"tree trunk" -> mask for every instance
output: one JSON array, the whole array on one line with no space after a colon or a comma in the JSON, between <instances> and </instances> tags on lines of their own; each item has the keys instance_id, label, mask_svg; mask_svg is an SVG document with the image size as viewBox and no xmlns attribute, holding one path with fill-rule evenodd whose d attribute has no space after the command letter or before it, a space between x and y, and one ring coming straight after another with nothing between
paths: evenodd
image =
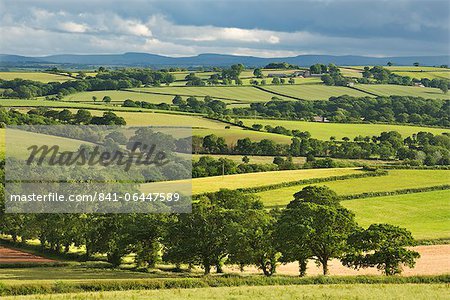
<instances>
[{"instance_id":1,"label":"tree trunk","mask_svg":"<svg viewBox=\"0 0 450 300\"><path fill-rule=\"evenodd\" d=\"M305 259L300 259L299 262L299 275L300 277L304 277L306 275L307 265L307 260Z\"/></svg>"},{"instance_id":2,"label":"tree trunk","mask_svg":"<svg viewBox=\"0 0 450 300\"><path fill-rule=\"evenodd\" d=\"M223 273L223 267L221 262L217 262L219 263L216 263L216 273Z\"/></svg>"},{"instance_id":3,"label":"tree trunk","mask_svg":"<svg viewBox=\"0 0 450 300\"><path fill-rule=\"evenodd\" d=\"M322 261L323 275L327 275L329 274L328 265L328 260L326 259Z\"/></svg>"},{"instance_id":4,"label":"tree trunk","mask_svg":"<svg viewBox=\"0 0 450 300\"><path fill-rule=\"evenodd\" d=\"M203 263L204 269L204 275L206 275L210 274L211 268L211 267L210 263L203 262L205 263Z\"/></svg>"}]
</instances>

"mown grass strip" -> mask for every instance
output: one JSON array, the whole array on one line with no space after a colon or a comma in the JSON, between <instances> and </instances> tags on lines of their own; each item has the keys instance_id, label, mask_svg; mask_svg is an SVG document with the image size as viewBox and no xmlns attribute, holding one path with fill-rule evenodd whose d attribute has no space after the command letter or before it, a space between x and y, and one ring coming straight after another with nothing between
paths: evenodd
<instances>
[{"instance_id":1,"label":"mown grass strip","mask_svg":"<svg viewBox=\"0 0 450 300\"><path fill-rule=\"evenodd\" d=\"M154 279L114 280L97 280L86 282L57 281L50 283L34 283L14 284L0 283L0 296L43 294L107 291L132 290L186 289L191 288L225 287L240 286L257 286L280 285L310 285L333 284L398 284L411 283L420 284L443 283L450 283L450 275L424 276L410 276L406 277L394 276L389 277L385 276L324 276L304 277L272 276L274 277L250 276L229 275L225 276L208 276L197 278L176 278Z\"/></svg>"}]
</instances>

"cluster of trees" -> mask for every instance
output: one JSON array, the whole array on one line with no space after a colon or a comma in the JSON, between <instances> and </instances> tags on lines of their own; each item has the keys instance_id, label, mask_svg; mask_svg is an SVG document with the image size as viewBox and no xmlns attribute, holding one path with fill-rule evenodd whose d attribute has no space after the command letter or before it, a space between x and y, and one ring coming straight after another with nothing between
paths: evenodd
<instances>
[{"instance_id":1,"label":"cluster of trees","mask_svg":"<svg viewBox=\"0 0 450 300\"><path fill-rule=\"evenodd\" d=\"M374 122L397 123L410 123L423 125L450 126L450 100L443 101L436 99L426 99L419 97L400 96L378 97L374 98L370 97L352 97L344 94L344 96L332 97L328 100L322 101L309 101L305 100L291 101L282 101L278 100L265 103L252 103L249 108L232 108L233 115L250 116L259 115L265 117L304 120L312 120L316 116L321 116L325 117L332 122L340 122L344 123L353 122Z\"/></svg>"},{"instance_id":2,"label":"cluster of trees","mask_svg":"<svg viewBox=\"0 0 450 300\"><path fill-rule=\"evenodd\" d=\"M192 178L214 176L247 173L260 172L275 171L280 169L274 164L256 164L250 163L250 159L246 155L242 159L242 163L237 163L231 159L223 158L216 159L210 156L201 156L198 160L192 163Z\"/></svg>"},{"instance_id":3,"label":"cluster of trees","mask_svg":"<svg viewBox=\"0 0 450 300\"><path fill-rule=\"evenodd\" d=\"M237 85L242 85L243 83L239 77L242 72L245 68L243 64L235 64L230 67L231 68L216 69L217 73L212 74L206 81L192 73L188 74L185 78L187 86L205 86L206 84L211 85L230 85L234 82Z\"/></svg>"},{"instance_id":4,"label":"cluster of trees","mask_svg":"<svg viewBox=\"0 0 450 300\"><path fill-rule=\"evenodd\" d=\"M138 87L142 85L153 85L168 84L172 83L175 79L174 75L167 72L155 71L148 69L122 69L113 71L105 71L100 73L95 77L88 76L82 79L66 81L67 82L54 82L44 83L36 81L20 79L6 80L0 80L1 96L8 98L14 98L29 99L41 96L48 96L49 99L57 100L69 94L85 91L108 90L115 90L127 88Z\"/></svg>"},{"instance_id":5,"label":"cluster of trees","mask_svg":"<svg viewBox=\"0 0 450 300\"><path fill-rule=\"evenodd\" d=\"M295 65L290 64L285 62L272 62L274 63L270 63L263 68L268 69L298 69L299 67Z\"/></svg>"},{"instance_id":6,"label":"cluster of trees","mask_svg":"<svg viewBox=\"0 0 450 300\"><path fill-rule=\"evenodd\" d=\"M198 153L233 154L248 155L268 155L326 157L360 159L368 159L374 157L379 157L383 159L391 159L395 158L403 161L408 164L415 165L450 165L450 136L445 134L441 135L435 135L425 132L420 132L404 139L397 131L384 132L377 136L359 136L354 138L354 142L344 136L343 141L338 141L332 136L329 141L324 141L312 138L309 132L304 132L296 131L294 136L290 145L286 144L278 144L273 141L268 139L264 139L258 142L252 142L249 138L239 139L234 146L229 146L225 143L224 139L213 134L203 137L193 137L193 152Z\"/></svg>"},{"instance_id":7,"label":"cluster of trees","mask_svg":"<svg viewBox=\"0 0 450 300\"><path fill-rule=\"evenodd\" d=\"M199 100L195 97L191 96L184 100L181 96L177 95L172 101L173 104L177 106L180 110L192 112L211 114L220 115L228 114L230 112L227 108L225 103L219 100L214 99L209 96L205 96L203 100Z\"/></svg>"},{"instance_id":8,"label":"cluster of trees","mask_svg":"<svg viewBox=\"0 0 450 300\"><path fill-rule=\"evenodd\" d=\"M114 113L110 111L104 112L102 116L92 116L91 112L82 108L75 113L67 109L59 111L46 108L35 108L28 111L27 114L33 116L37 116L49 119L63 124L102 125L126 125L126 122L123 117L119 117ZM35 124L40 124L38 123L32 123Z\"/></svg>"},{"instance_id":9,"label":"cluster of trees","mask_svg":"<svg viewBox=\"0 0 450 300\"><path fill-rule=\"evenodd\" d=\"M268 211L255 196L236 191L224 190L202 197L192 205L192 213L184 214L2 214L0 221L1 233L12 235L15 240L39 239L43 248L50 248L57 252L68 252L70 245L85 246L87 260L97 253L106 254L107 260L116 267L127 254L134 253L137 266L154 267L160 260L175 264L179 269L183 263L192 266L201 266L207 275L213 267L220 273L224 264L238 264L242 269L249 265L256 265L267 276L274 274L279 263L298 261L300 275L306 275L308 260L313 260L322 266L324 275L328 274L328 261L335 258L340 259L344 265L358 268L377 267L387 275L400 274L402 265L413 267L420 254L405 247L415 244L411 233L404 229L386 224L373 224L367 230L358 226L351 212L340 205L334 192L325 187L308 186L294 195L295 199L282 211L276 210Z\"/></svg>"},{"instance_id":10,"label":"cluster of trees","mask_svg":"<svg viewBox=\"0 0 450 300\"><path fill-rule=\"evenodd\" d=\"M80 124L87 125L91 124L102 125L126 125L126 121L112 112L104 112L102 116L94 116L87 110L81 109L74 113L66 108L60 111L44 108L36 108L29 110L26 114L13 109L0 108L0 123L3 128L6 125L40 125L63 124Z\"/></svg>"},{"instance_id":11,"label":"cluster of trees","mask_svg":"<svg viewBox=\"0 0 450 300\"><path fill-rule=\"evenodd\" d=\"M377 84L383 84L412 85L415 83L420 83L426 87L430 87L437 88L441 89L446 94L450 85L450 81L445 79L438 79L436 78L431 80L427 78L417 79L412 78L408 76L404 76L398 75L385 68L381 66L375 66L371 68L366 66L362 74L363 78L358 79L358 83L371 83L370 79L373 78Z\"/></svg>"},{"instance_id":12,"label":"cluster of trees","mask_svg":"<svg viewBox=\"0 0 450 300\"><path fill-rule=\"evenodd\" d=\"M170 105L166 103L161 103L157 104L151 103L144 101L134 101L130 99L126 99L123 103L122 106L125 107L136 107L149 109L153 109L170 110L172 109Z\"/></svg>"},{"instance_id":13,"label":"cluster of trees","mask_svg":"<svg viewBox=\"0 0 450 300\"><path fill-rule=\"evenodd\" d=\"M349 79L345 77L341 74L340 70L337 66L333 64L329 64L327 68L327 73L323 75L322 74L321 79L325 85L332 86L347 86L349 82ZM321 65L321 71L323 67Z\"/></svg>"}]
</instances>

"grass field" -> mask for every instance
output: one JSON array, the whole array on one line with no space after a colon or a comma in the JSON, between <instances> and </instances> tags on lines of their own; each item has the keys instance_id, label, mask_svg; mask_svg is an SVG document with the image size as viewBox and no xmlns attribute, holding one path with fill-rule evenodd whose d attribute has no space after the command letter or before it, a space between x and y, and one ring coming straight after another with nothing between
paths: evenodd
<instances>
[{"instance_id":1,"label":"grass field","mask_svg":"<svg viewBox=\"0 0 450 300\"><path fill-rule=\"evenodd\" d=\"M123 291L78 293L47 295L20 296L6 297L3 299L65 299L114 299L118 300L127 299L133 299L137 300L144 299L176 300L187 299L237 299L241 300L260 299L363 299L373 300L384 299L449 299L448 286L445 284L369 284L335 284L331 285L300 285L278 286L249 286L182 289L156 290L139 290Z\"/></svg>"},{"instance_id":2,"label":"grass field","mask_svg":"<svg viewBox=\"0 0 450 300\"><path fill-rule=\"evenodd\" d=\"M284 95L301 99L308 100L327 100L331 97L336 96L346 95L358 97L372 96L368 94L347 87L335 86L328 86L320 84L314 85L293 85L263 86L264 90L275 92Z\"/></svg>"},{"instance_id":3,"label":"grass field","mask_svg":"<svg viewBox=\"0 0 450 300\"><path fill-rule=\"evenodd\" d=\"M16 78L18 78L28 80L38 81L46 83L49 82L62 82L70 80L73 80L73 78L67 76L47 73L39 72L0 72L0 79L7 80L12 80Z\"/></svg>"},{"instance_id":4,"label":"grass field","mask_svg":"<svg viewBox=\"0 0 450 300\"><path fill-rule=\"evenodd\" d=\"M389 174L386 176L358 178L319 183L313 185L327 186L336 192L340 195L356 194L368 192L373 192L392 191L402 189L427 187L446 184L450 184L450 171L446 170L389 170ZM257 194L266 206L287 205L293 198L293 194L301 190L305 186L295 186L261 192Z\"/></svg>"},{"instance_id":5,"label":"grass field","mask_svg":"<svg viewBox=\"0 0 450 300\"><path fill-rule=\"evenodd\" d=\"M143 88L135 88L131 90L163 94L187 96L196 96L200 97L209 96L220 99L221 98L246 102L265 102L270 100L274 95L270 93L262 91L256 88L248 86L237 86L233 87L227 86L222 87L214 86L209 86L205 87L165 87ZM292 99L284 99L288 101Z\"/></svg>"},{"instance_id":6,"label":"grass field","mask_svg":"<svg viewBox=\"0 0 450 300\"><path fill-rule=\"evenodd\" d=\"M446 239L450 238L450 205L448 201L450 198L450 190L436 191L393 196L368 198L343 201L342 204L355 213L357 222L361 225L365 227L373 223L387 223L404 227L411 231L413 235L416 239Z\"/></svg>"},{"instance_id":7,"label":"grass field","mask_svg":"<svg viewBox=\"0 0 450 300\"><path fill-rule=\"evenodd\" d=\"M90 102L94 103L92 99L93 96L97 97L97 102L101 103L104 96L110 96L113 102L118 102L123 103L124 100L130 99L134 101L144 101L155 104L164 103L172 104L173 96L162 95L148 94L140 93L136 92L122 91L98 91L84 92L73 94L67 96L62 100L69 101L75 101Z\"/></svg>"},{"instance_id":8,"label":"grass field","mask_svg":"<svg viewBox=\"0 0 450 300\"><path fill-rule=\"evenodd\" d=\"M354 86L361 90L375 94L379 96L387 96L392 95L405 96L409 96L422 97L428 99L450 99L450 94L445 94L440 90L436 88L432 88L409 86L394 85L378 84L359 84Z\"/></svg>"},{"instance_id":9,"label":"grass field","mask_svg":"<svg viewBox=\"0 0 450 300\"><path fill-rule=\"evenodd\" d=\"M271 133L254 131L252 130L246 130L239 128L233 127L229 129L213 129L215 130L207 129L199 129L193 130L193 135L204 136L214 134L225 139L226 143L230 145L235 145L238 139L249 138L253 141L259 141L264 139L268 139L272 140L277 143L290 144L292 137Z\"/></svg>"},{"instance_id":10,"label":"grass field","mask_svg":"<svg viewBox=\"0 0 450 300\"><path fill-rule=\"evenodd\" d=\"M413 78L420 79L424 78L433 79L437 78L438 79L445 79L450 80L450 71L445 72L443 71L427 71L429 72L413 71L408 72L406 71L393 71L393 73L394 73L401 76L407 76Z\"/></svg>"},{"instance_id":11,"label":"grass field","mask_svg":"<svg viewBox=\"0 0 450 300\"><path fill-rule=\"evenodd\" d=\"M232 189L256 187L279 183L285 182L296 181L304 179L319 178L352 174L359 174L361 171L354 168L337 168L335 169L312 169L298 170L276 171L257 173L240 174L221 176L217 176L192 179L192 190L193 194L198 194L217 191L222 188ZM146 188L147 184L143 184L140 189L144 192L147 192Z\"/></svg>"},{"instance_id":12,"label":"grass field","mask_svg":"<svg viewBox=\"0 0 450 300\"><path fill-rule=\"evenodd\" d=\"M427 127L394 125L384 124L357 124L335 123L308 122L302 121L276 120L262 119L241 119L247 127L256 124L269 125L273 127L278 126L282 126L291 130L309 131L314 139L328 140L332 135L338 139L345 137L353 138L360 135L365 136L370 136L377 135L384 131L391 131L393 130L399 132L404 137L408 136L421 131L426 131L435 134L440 134L444 132L450 132L450 129L431 128Z\"/></svg>"},{"instance_id":13,"label":"grass field","mask_svg":"<svg viewBox=\"0 0 450 300\"><path fill-rule=\"evenodd\" d=\"M395 66L381 66L393 72L396 71L401 71L405 72L410 71L417 71L415 72L424 71L449 71L450 69L446 68L435 67L429 66L397 66L393 65ZM365 66L344 66L344 67L352 69L363 70ZM368 67L372 67L374 66L370 66Z\"/></svg>"}]
</instances>

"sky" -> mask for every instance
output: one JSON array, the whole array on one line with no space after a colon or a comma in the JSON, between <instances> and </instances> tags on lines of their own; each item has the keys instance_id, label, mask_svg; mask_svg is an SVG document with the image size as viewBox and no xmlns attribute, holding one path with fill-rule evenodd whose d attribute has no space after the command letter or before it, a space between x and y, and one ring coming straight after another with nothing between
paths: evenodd
<instances>
[{"instance_id":1,"label":"sky","mask_svg":"<svg viewBox=\"0 0 450 300\"><path fill-rule=\"evenodd\" d=\"M191 56L203 53L213 53L267 57L278 57L311 54L383 56L448 55L450 51L450 1L446 0L279 0L249 0L245 1L229 0L167 0L163 1L141 0L66 0L62 1L36 0L0 0L0 53L35 56L58 54L103 54L133 52L142 52L173 56Z\"/></svg>"}]
</instances>

